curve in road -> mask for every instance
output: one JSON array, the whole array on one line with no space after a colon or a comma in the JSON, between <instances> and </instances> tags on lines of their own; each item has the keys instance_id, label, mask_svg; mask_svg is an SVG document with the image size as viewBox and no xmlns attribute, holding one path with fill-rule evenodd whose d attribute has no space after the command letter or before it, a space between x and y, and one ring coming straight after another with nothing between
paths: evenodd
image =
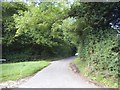
<instances>
[{"instance_id":1,"label":"curve in road","mask_svg":"<svg viewBox=\"0 0 120 90\"><path fill-rule=\"evenodd\" d=\"M63 60L54 61L47 67L40 71L26 82L24 82L21 86L20 84L19 88L98 88L98 87L91 83L89 83L86 81L81 77L77 74L74 73L69 66L70 62L76 58L74 57L69 57L71 58L61 59ZM32 69L32 66L31 67Z\"/></svg>"}]
</instances>

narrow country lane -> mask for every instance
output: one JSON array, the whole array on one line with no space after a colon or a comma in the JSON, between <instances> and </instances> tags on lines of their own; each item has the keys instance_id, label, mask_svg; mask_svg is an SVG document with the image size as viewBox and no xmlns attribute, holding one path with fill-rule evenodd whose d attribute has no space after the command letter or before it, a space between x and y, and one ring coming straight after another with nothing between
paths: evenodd
<instances>
[{"instance_id":1,"label":"narrow country lane","mask_svg":"<svg viewBox=\"0 0 120 90\"><path fill-rule=\"evenodd\" d=\"M20 84L19 88L99 88L93 84L89 83L86 81L81 77L77 74L74 73L69 66L70 62L73 60L74 60L75 57L71 57L69 58L57 61L54 61L50 64L52 65L50 65L41 71L40 71L34 76L26 82L24 82L21 86ZM31 67L32 69L32 66Z\"/></svg>"}]
</instances>

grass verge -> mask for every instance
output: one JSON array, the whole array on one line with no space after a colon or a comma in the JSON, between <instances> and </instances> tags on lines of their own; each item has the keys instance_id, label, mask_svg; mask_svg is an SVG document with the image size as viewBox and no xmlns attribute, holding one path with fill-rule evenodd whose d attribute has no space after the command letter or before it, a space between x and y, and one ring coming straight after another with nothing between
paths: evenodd
<instances>
[{"instance_id":1,"label":"grass verge","mask_svg":"<svg viewBox=\"0 0 120 90\"><path fill-rule=\"evenodd\" d=\"M99 71L94 74L90 72L88 67L87 66L87 62L82 61L78 58L76 58L72 63L76 65L76 66L80 72L81 73L86 77L87 77L92 80L97 81L97 82L102 84L107 87L116 88L118 88L118 80L116 80L112 78L105 78L103 75L99 74Z\"/></svg>"},{"instance_id":2,"label":"grass verge","mask_svg":"<svg viewBox=\"0 0 120 90\"><path fill-rule=\"evenodd\" d=\"M34 74L38 71L39 71L50 64L50 62L46 61L32 61L28 62L24 62L14 63L0 64L0 70L1 68L0 73L0 78L1 78L0 82L2 82L10 80L16 80L29 76Z\"/></svg>"}]
</instances>

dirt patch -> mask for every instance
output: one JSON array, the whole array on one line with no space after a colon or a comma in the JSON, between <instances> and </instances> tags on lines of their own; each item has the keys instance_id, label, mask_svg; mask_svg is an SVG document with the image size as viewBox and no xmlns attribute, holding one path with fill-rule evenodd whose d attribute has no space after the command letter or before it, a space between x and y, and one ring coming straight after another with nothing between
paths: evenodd
<instances>
[{"instance_id":1,"label":"dirt patch","mask_svg":"<svg viewBox=\"0 0 120 90\"><path fill-rule=\"evenodd\" d=\"M23 83L27 81L32 77L34 76L30 76L19 80L13 81L12 80L1 83L0 84L0 88L16 88Z\"/></svg>"}]
</instances>

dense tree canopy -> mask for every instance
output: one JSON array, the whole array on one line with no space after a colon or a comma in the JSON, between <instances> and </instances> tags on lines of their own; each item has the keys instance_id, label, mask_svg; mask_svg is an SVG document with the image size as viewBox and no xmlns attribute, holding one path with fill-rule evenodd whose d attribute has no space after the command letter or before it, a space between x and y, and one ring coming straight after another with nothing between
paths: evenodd
<instances>
[{"instance_id":1,"label":"dense tree canopy","mask_svg":"<svg viewBox=\"0 0 120 90\"><path fill-rule=\"evenodd\" d=\"M117 27L119 26L120 10L119 5L120 7L120 3L81 3L77 2L77 3L72 5L71 8L71 9L68 14L69 14L70 17L72 17L76 18L77 24L78 24L77 27L76 31L79 37L79 43L78 50L80 59L84 61L84 63L88 63L85 65L90 69L90 73L96 73L98 70L102 72L99 72L99 74L104 76L105 77L107 77L112 76L118 78L119 76L118 68L119 64L118 62L119 60L117 56L119 54L120 50L118 43L117 32L115 29L115 27ZM114 26L114 29L112 29L110 28Z\"/></svg>"},{"instance_id":2,"label":"dense tree canopy","mask_svg":"<svg viewBox=\"0 0 120 90\"><path fill-rule=\"evenodd\" d=\"M2 4L3 10L2 8L3 22L2 24L3 28L3 57L9 60L8 61L8 62L12 62L30 60L35 60L39 58L43 58L44 59L54 57L65 57L73 55L77 52L79 53L79 59L83 61L88 68L91 70L87 71L91 74L98 75L96 74L104 75L102 76L108 78L110 77L115 79L115 82L119 75L118 68L119 64L118 61L119 61L117 56L120 52L120 48L118 44L117 31L116 29L119 29L120 23L120 3L113 3L115 2L109 3L98 3L100 2L92 3L82 3L77 0L77 1L72 4L69 3L65 1L63 2L52 2L28 3L30 4L19 2L3 2Z\"/></svg>"},{"instance_id":3,"label":"dense tree canopy","mask_svg":"<svg viewBox=\"0 0 120 90\"><path fill-rule=\"evenodd\" d=\"M71 42L71 35L69 34L68 33L72 31L73 23L74 22L73 19L67 19L68 15L68 13L67 15L69 9L68 6L70 6L66 3L50 3L52 2L44 3L40 3L36 5L35 3L28 4L22 3L16 3L12 2L10 3L4 2L3 5L3 38L3 42L5 53L4 55L8 54L5 52L10 52L11 50L17 53L17 52L28 51L28 52L33 54L37 53L41 57L44 53L46 56L50 56L48 54L52 55L53 56L57 55L61 53L64 56L72 54L71 50L74 49L74 43ZM67 21L69 24L69 26L67 25ZM24 48L28 49L25 51ZM64 54L64 52L67 53L69 54ZM68 22L70 21L72 21L72 22ZM16 47L13 46L16 45ZM57 50L60 49L62 50Z\"/></svg>"},{"instance_id":4,"label":"dense tree canopy","mask_svg":"<svg viewBox=\"0 0 120 90\"><path fill-rule=\"evenodd\" d=\"M104 2L104 3L95 2L97 3L79 3L75 4L71 7L71 11L69 12L69 16L80 18L81 17L85 17L85 19L88 25L89 23L92 27L97 28L108 28L109 24L109 23L115 21L118 17L119 19L119 13L120 15L119 9L120 11L120 6L119 6L120 4L115 2L113 3L109 2L109 3Z\"/></svg>"},{"instance_id":5,"label":"dense tree canopy","mask_svg":"<svg viewBox=\"0 0 120 90\"><path fill-rule=\"evenodd\" d=\"M11 44L12 41L14 41L14 37L16 30L14 20L12 16L14 15L12 14L18 14L19 9L20 10L23 11L27 10L27 8L24 3L13 3L3 2L2 5L3 6L2 9L2 14L3 18L2 16L3 21L2 25L3 31L3 38L4 36L3 45L5 42L6 45Z\"/></svg>"},{"instance_id":6,"label":"dense tree canopy","mask_svg":"<svg viewBox=\"0 0 120 90\"><path fill-rule=\"evenodd\" d=\"M58 40L58 42L56 42L56 39L59 39L53 36L57 36L58 33L59 34L63 35L62 34L60 30L57 31L60 31L56 33L53 31L55 31L54 29L55 25L58 25L56 24L61 22L59 21L65 16L65 12L63 12L63 9L61 9L59 4L58 3L59 7L58 8L57 3L55 7L54 3L43 3L38 6L39 7L34 7L34 5L29 6L29 10L25 12L19 12L19 15L14 15L15 22L16 24L16 28L18 28L18 31L17 29L15 37L17 37L25 33L26 34L27 34L33 39L34 43L46 45L51 45L49 46L56 44L60 41L62 40ZM55 35L53 34L57 34Z\"/></svg>"}]
</instances>

